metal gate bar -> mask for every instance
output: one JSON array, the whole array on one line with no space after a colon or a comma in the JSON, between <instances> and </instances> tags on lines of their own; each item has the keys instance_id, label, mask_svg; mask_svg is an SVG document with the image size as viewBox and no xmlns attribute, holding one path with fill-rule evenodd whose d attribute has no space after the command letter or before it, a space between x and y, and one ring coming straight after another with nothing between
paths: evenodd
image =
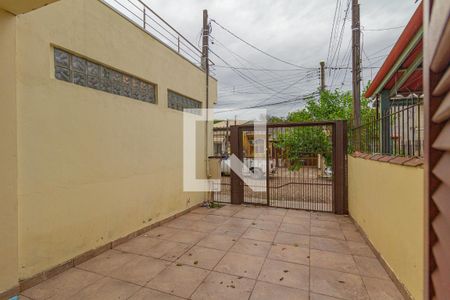
<instances>
[{"instance_id":1,"label":"metal gate bar","mask_svg":"<svg viewBox=\"0 0 450 300\"><path fill-rule=\"evenodd\" d=\"M264 145L266 158L266 190L262 192L254 192L231 170L231 204L248 203L280 207L333 212L340 214L346 213L347 209L346 198L346 121L333 121L331 122L287 123L268 124L266 138ZM310 140L319 134L329 143L329 152L313 153L302 153L294 159L286 157L288 150L278 145L281 136L296 135ZM253 160L253 167L264 168L256 163L256 156L257 152L255 147L259 147L260 142L253 140L253 148L249 147L248 138L252 136L253 126L247 125L231 126L231 153L236 155L242 161ZM332 173L326 173L324 160L328 155L328 167L332 168ZM250 176L258 176L255 169Z\"/></svg>"}]
</instances>

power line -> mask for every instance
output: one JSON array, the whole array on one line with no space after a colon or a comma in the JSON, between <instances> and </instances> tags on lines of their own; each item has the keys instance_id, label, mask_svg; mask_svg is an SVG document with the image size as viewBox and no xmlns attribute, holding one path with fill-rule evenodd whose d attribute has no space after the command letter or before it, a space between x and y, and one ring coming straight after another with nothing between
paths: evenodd
<instances>
[{"instance_id":1,"label":"power line","mask_svg":"<svg viewBox=\"0 0 450 300\"><path fill-rule=\"evenodd\" d=\"M300 68L294 69L274 69L260 68L256 68L238 67L233 67L233 68L241 70L261 71L280 72L295 72L304 71L304 69L298 69ZM215 65L215 67L222 68L230 68L229 66L219 65Z\"/></svg>"},{"instance_id":2,"label":"power line","mask_svg":"<svg viewBox=\"0 0 450 300\"><path fill-rule=\"evenodd\" d=\"M316 69L314 68L310 68L294 64L274 56L246 41L242 38L238 36L230 30L226 28L215 20L211 18L211 22L213 22L217 25L222 29L242 42L254 49L273 59L292 66L303 69Z\"/></svg>"},{"instance_id":3,"label":"power line","mask_svg":"<svg viewBox=\"0 0 450 300\"><path fill-rule=\"evenodd\" d=\"M210 49L209 51L213 54L233 70L239 76L245 80L251 83L254 83L261 86L262 87L275 92L276 90L273 89L257 81L238 70L234 68L225 60L220 56Z\"/></svg>"},{"instance_id":4,"label":"power line","mask_svg":"<svg viewBox=\"0 0 450 300\"><path fill-rule=\"evenodd\" d=\"M244 57L230 49L218 40L217 38L213 37L214 44L217 44L232 54L232 55L237 61L236 57L244 61L251 66L262 67L250 61ZM276 73L269 71L262 71L265 73L269 75L274 78L278 77L279 79L280 77L280 75ZM254 76L256 75L252 73L254 71L248 70L248 72Z\"/></svg>"},{"instance_id":5,"label":"power line","mask_svg":"<svg viewBox=\"0 0 450 300\"><path fill-rule=\"evenodd\" d=\"M313 97L319 94L319 92L314 92L309 94L298 96L294 98L277 102L265 104L261 104L252 106L243 107L235 108L227 110L223 110L218 112L216 112L216 114L221 113L239 110L244 109L249 109L265 107L271 106L275 106L300 101L304 101L309 100Z\"/></svg>"},{"instance_id":6,"label":"power line","mask_svg":"<svg viewBox=\"0 0 450 300\"><path fill-rule=\"evenodd\" d=\"M328 64L332 47L334 34L336 26L337 19L337 15L338 9L340 5L340 0L336 0L336 4L334 14L332 26L331 31L328 48L327 59L326 61L327 63Z\"/></svg>"},{"instance_id":7,"label":"power line","mask_svg":"<svg viewBox=\"0 0 450 300\"><path fill-rule=\"evenodd\" d=\"M307 72L306 74L291 74L286 76L282 78L282 82L278 79L275 80L273 79L261 81L260 82L266 85L270 85L271 87L275 87L271 85L273 83L277 85L283 85L292 80L297 80L299 75L307 75L307 79L313 78L315 76L313 75L318 75L318 71L313 72L315 73L311 73ZM229 89L233 90L240 89L240 90L249 88L250 87L254 85L242 84L244 85L239 85L229 86L228 90Z\"/></svg>"},{"instance_id":8,"label":"power line","mask_svg":"<svg viewBox=\"0 0 450 300\"><path fill-rule=\"evenodd\" d=\"M367 31L371 32L378 31L385 31L392 30L401 29L406 27L406 25L402 25L404 26L391 27L387 28L379 28L371 29L367 29L363 27L362 30L363 31Z\"/></svg>"},{"instance_id":9,"label":"power line","mask_svg":"<svg viewBox=\"0 0 450 300\"><path fill-rule=\"evenodd\" d=\"M341 28L338 35L338 41L336 50L334 52L333 56L331 57L331 61L328 65L332 66L334 61L338 62L339 61L340 51L344 34L345 24L347 20L348 16L348 13L350 9L350 5L351 1L349 0L347 2L347 3Z\"/></svg>"}]
</instances>

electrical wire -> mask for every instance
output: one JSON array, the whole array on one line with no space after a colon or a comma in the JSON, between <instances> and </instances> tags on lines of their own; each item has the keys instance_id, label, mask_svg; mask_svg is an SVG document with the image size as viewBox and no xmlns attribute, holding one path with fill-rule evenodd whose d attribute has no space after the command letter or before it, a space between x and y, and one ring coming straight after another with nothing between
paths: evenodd
<instances>
[{"instance_id":1,"label":"electrical wire","mask_svg":"<svg viewBox=\"0 0 450 300\"><path fill-rule=\"evenodd\" d=\"M299 68L304 69L315 69L302 66L295 64L292 63L272 55L248 42L231 31L213 19L211 19L211 22L213 22L217 25L222 29L231 35L247 45L257 51L273 59L286 64L289 65Z\"/></svg>"}]
</instances>

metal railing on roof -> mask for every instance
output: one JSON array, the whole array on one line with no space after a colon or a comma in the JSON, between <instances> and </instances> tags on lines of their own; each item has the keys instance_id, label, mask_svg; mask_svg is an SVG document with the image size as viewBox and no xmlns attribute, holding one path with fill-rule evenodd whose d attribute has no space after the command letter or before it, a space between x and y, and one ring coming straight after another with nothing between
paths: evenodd
<instances>
[{"instance_id":1,"label":"metal railing on roof","mask_svg":"<svg viewBox=\"0 0 450 300\"><path fill-rule=\"evenodd\" d=\"M132 22L157 39L197 66L201 66L202 51L199 49L180 33L148 6L140 0L101 0L107 5Z\"/></svg>"}]
</instances>

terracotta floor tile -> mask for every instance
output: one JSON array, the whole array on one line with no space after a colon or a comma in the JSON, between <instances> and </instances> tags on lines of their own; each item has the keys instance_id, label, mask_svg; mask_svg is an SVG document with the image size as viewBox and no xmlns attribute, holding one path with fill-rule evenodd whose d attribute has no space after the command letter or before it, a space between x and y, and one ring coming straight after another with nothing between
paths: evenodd
<instances>
[{"instance_id":1,"label":"terracotta floor tile","mask_svg":"<svg viewBox=\"0 0 450 300\"><path fill-rule=\"evenodd\" d=\"M27 297L23 295L19 295L19 300L32 300L32 299Z\"/></svg>"},{"instance_id":2,"label":"terracotta floor tile","mask_svg":"<svg viewBox=\"0 0 450 300\"><path fill-rule=\"evenodd\" d=\"M286 215L284 216L289 217L290 217L306 219L310 219L311 217L311 213L307 211L301 210L288 209Z\"/></svg>"},{"instance_id":3,"label":"terracotta floor tile","mask_svg":"<svg viewBox=\"0 0 450 300\"><path fill-rule=\"evenodd\" d=\"M355 299L362 300L369 299L362 280L360 276L352 274L335 271L327 270L311 267L310 274L310 288L312 293L316 293L344 299Z\"/></svg>"},{"instance_id":4,"label":"terracotta floor tile","mask_svg":"<svg viewBox=\"0 0 450 300\"><path fill-rule=\"evenodd\" d=\"M354 224L353 223L352 219L348 216L344 215L335 215L336 220L340 223L342 224L346 223L350 224Z\"/></svg>"},{"instance_id":5,"label":"terracotta floor tile","mask_svg":"<svg viewBox=\"0 0 450 300\"><path fill-rule=\"evenodd\" d=\"M109 276L113 278L143 286L160 272L170 265L169 262L149 257L139 256L135 256L132 260L126 263L120 267L111 272Z\"/></svg>"},{"instance_id":6,"label":"terracotta floor tile","mask_svg":"<svg viewBox=\"0 0 450 300\"><path fill-rule=\"evenodd\" d=\"M284 216L282 215L274 215L266 213L259 215L258 218L255 220L259 220L273 222L279 224L283 221Z\"/></svg>"},{"instance_id":7,"label":"terracotta floor tile","mask_svg":"<svg viewBox=\"0 0 450 300\"><path fill-rule=\"evenodd\" d=\"M387 299L404 299L385 271L373 252L349 217L325 213L246 205L226 205L221 208L210 209L202 207L149 231L36 286L23 292L20 297L28 300L55 299L130 299L134 300L155 299L167 300L194 299L268 299L272 300L297 299L326 300L361 299L382 300Z\"/></svg>"},{"instance_id":8,"label":"terracotta floor tile","mask_svg":"<svg viewBox=\"0 0 450 300\"><path fill-rule=\"evenodd\" d=\"M206 277L209 273L209 271L198 268L192 267L185 265L178 266L176 265L172 265L164 270L160 273L147 284L147 287L171 294L182 297L187 298L191 295Z\"/></svg>"},{"instance_id":9,"label":"terracotta floor tile","mask_svg":"<svg viewBox=\"0 0 450 300\"><path fill-rule=\"evenodd\" d=\"M216 230L220 225L209 222L203 221L194 221L194 223L186 229L188 229L194 231L202 232L206 233L210 233Z\"/></svg>"},{"instance_id":10,"label":"terracotta floor tile","mask_svg":"<svg viewBox=\"0 0 450 300\"><path fill-rule=\"evenodd\" d=\"M305 224L299 224L285 223L283 222L280 227L278 231L291 233L296 234L310 235L310 228L309 224L303 223Z\"/></svg>"},{"instance_id":11,"label":"terracotta floor tile","mask_svg":"<svg viewBox=\"0 0 450 300\"><path fill-rule=\"evenodd\" d=\"M241 276L253 279L256 279L258 275L262 265L264 261L264 258L237 253L232 252L228 252L214 269L215 271L225 273L232 275Z\"/></svg>"},{"instance_id":12,"label":"terracotta floor tile","mask_svg":"<svg viewBox=\"0 0 450 300\"><path fill-rule=\"evenodd\" d=\"M272 300L276 299L281 300L309 300L308 292L302 290L274 284L269 283L260 281L259 280L256 284L250 299L253 300Z\"/></svg>"},{"instance_id":13,"label":"terracotta floor tile","mask_svg":"<svg viewBox=\"0 0 450 300\"><path fill-rule=\"evenodd\" d=\"M205 214L204 215L213 213L213 212L218 209L213 209L205 207L201 207L197 208L191 211L191 213L201 214Z\"/></svg>"},{"instance_id":14,"label":"terracotta floor tile","mask_svg":"<svg viewBox=\"0 0 450 300\"><path fill-rule=\"evenodd\" d=\"M210 234L200 241L197 245L198 246L216 249L226 251L232 247L237 240L236 238L229 236L226 235Z\"/></svg>"},{"instance_id":15,"label":"terracotta floor tile","mask_svg":"<svg viewBox=\"0 0 450 300\"><path fill-rule=\"evenodd\" d=\"M346 241L334 239L311 236L310 241L310 247L313 249L321 250L340 253L345 254L351 254L349 247Z\"/></svg>"},{"instance_id":16,"label":"terracotta floor tile","mask_svg":"<svg viewBox=\"0 0 450 300\"><path fill-rule=\"evenodd\" d=\"M127 299L137 291L140 289L140 286L136 285L126 282L106 277L88 286L73 296L65 299L75 300L84 299L82 300L114 299Z\"/></svg>"},{"instance_id":17,"label":"terracotta floor tile","mask_svg":"<svg viewBox=\"0 0 450 300\"><path fill-rule=\"evenodd\" d=\"M222 209L216 210L216 211L212 213L212 215L216 215L221 216L230 217L237 213L238 212L234 210L230 210L226 209L224 211L223 207Z\"/></svg>"},{"instance_id":18,"label":"terracotta floor tile","mask_svg":"<svg viewBox=\"0 0 450 300\"><path fill-rule=\"evenodd\" d=\"M261 212L259 211L247 208L244 208L244 209L236 213L233 217L239 218L250 219L257 219Z\"/></svg>"},{"instance_id":19,"label":"terracotta floor tile","mask_svg":"<svg viewBox=\"0 0 450 300\"><path fill-rule=\"evenodd\" d=\"M221 226L224 226L233 225L241 227L249 227L252 222L254 222L253 220L240 218L232 217L231 217Z\"/></svg>"},{"instance_id":20,"label":"terracotta floor tile","mask_svg":"<svg viewBox=\"0 0 450 300\"><path fill-rule=\"evenodd\" d=\"M148 254L152 257L170 261L175 261L185 253L192 245L177 242L173 241L168 241L162 240L162 241L150 249Z\"/></svg>"},{"instance_id":21,"label":"terracotta floor tile","mask_svg":"<svg viewBox=\"0 0 450 300\"><path fill-rule=\"evenodd\" d=\"M212 270L222 258L225 254L225 251L210 248L206 248L198 246L194 246L194 247L190 249L181 257L176 262L189 265L196 267Z\"/></svg>"},{"instance_id":22,"label":"terracotta floor tile","mask_svg":"<svg viewBox=\"0 0 450 300\"><path fill-rule=\"evenodd\" d=\"M232 252L251 255L255 256L266 257L271 247L271 243L270 242L266 242L248 239L240 238L234 245L230 250Z\"/></svg>"},{"instance_id":23,"label":"terracotta floor tile","mask_svg":"<svg viewBox=\"0 0 450 300\"><path fill-rule=\"evenodd\" d=\"M306 290L306 292L309 288L309 267L302 265L279 261L267 259L264 264L259 275L258 280L268 282L279 285Z\"/></svg>"},{"instance_id":24,"label":"terracotta floor tile","mask_svg":"<svg viewBox=\"0 0 450 300\"><path fill-rule=\"evenodd\" d=\"M132 296L129 300L181 300L184 299L173 295L166 294L158 291L147 288L142 288Z\"/></svg>"},{"instance_id":25,"label":"terracotta floor tile","mask_svg":"<svg viewBox=\"0 0 450 300\"><path fill-rule=\"evenodd\" d=\"M387 273L381 264L376 258L362 257L358 256L354 256L354 259L356 263L357 267L360 272L361 275L364 276L375 277L383 279L389 279L389 277Z\"/></svg>"},{"instance_id":26,"label":"terracotta floor tile","mask_svg":"<svg viewBox=\"0 0 450 300\"><path fill-rule=\"evenodd\" d=\"M248 239L258 240L261 241L272 242L275 236L276 232L276 231L263 230L255 228L249 228L244 234L242 237Z\"/></svg>"},{"instance_id":27,"label":"terracotta floor tile","mask_svg":"<svg viewBox=\"0 0 450 300\"><path fill-rule=\"evenodd\" d=\"M310 300L339 300L339 299L334 297L323 295L312 293L310 293Z\"/></svg>"},{"instance_id":28,"label":"terracotta floor tile","mask_svg":"<svg viewBox=\"0 0 450 300\"><path fill-rule=\"evenodd\" d=\"M295 263L309 265L309 255L310 249L303 247L298 247L287 245L277 244L272 246L270 251L268 257L272 259Z\"/></svg>"},{"instance_id":29,"label":"terracotta floor tile","mask_svg":"<svg viewBox=\"0 0 450 300\"><path fill-rule=\"evenodd\" d=\"M242 277L239 277L221 273L211 272L209 275L192 296L191 299L196 300L229 300L248 299L251 293L255 283L255 280L250 279Z\"/></svg>"},{"instance_id":30,"label":"terracotta floor tile","mask_svg":"<svg viewBox=\"0 0 450 300\"><path fill-rule=\"evenodd\" d=\"M363 280L366 288L371 300L403 300L404 298L398 290L394 283L389 280L384 280L375 278L371 278L363 277Z\"/></svg>"},{"instance_id":31,"label":"terracotta floor tile","mask_svg":"<svg viewBox=\"0 0 450 300\"><path fill-rule=\"evenodd\" d=\"M217 229L212 232L211 233L211 234L216 235L223 235L231 237L235 239L239 238L247 229L246 227L233 226L229 225L222 225L224 226L219 226Z\"/></svg>"},{"instance_id":32,"label":"terracotta floor tile","mask_svg":"<svg viewBox=\"0 0 450 300\"><path fill-rule=\"evenodd\" d=\"M310 223L310 219L303 216L290 216L288 215L284 217L283 222L284 223L294 224L309 225Z\"/></svg>"},{"instance_id":33,"label":"terracotta floor tile","mask_svg":"<svg viewBox=\"0 0 450 300\"><path fill-rule=\"evenodd\" d=\"M179 217L178 219L181 220L197 221L201 220L206 216L204 216L201 214L194 213L190 212L191 213L188 213Z\"/></svg>"},{"instance_id":34,"label":"terracotta floor tile","mask_svg":"<svg viewBox=\"0 0 450 300\"><path fill-rule=\"evenodd\" d=\"M277 208L269 207L266 210L266 214L279 216L283 216L284 217L288 211L288 209L281 208Z\"/></svg>"},{"instance_id":35,"label":"terracotta floor tile","mask_svg":"<svg viewBox=\"0 0 450 300\"><path fill-rule=\"evenodd\" d=\"M343 233L346 239L346 240L353 241L361 242L365 242L364 238L362 236L359 232L351 230L342 230Z\"/></svg>"},{"instance_id":36,"label":"terracotta floor tile","mask_svg":"<svg viewBox=\"0 0 450 300\"><path fill-rule=\"evenodd\" d=\"M167 239L169 240L181 243L190 244L195 244L207 235L206 233L202 232L195 231L189 230L181 230L176 233L175 233Z\"/></svg>"},{"instance_id":37,"label":"terracotta floor tile","mask_svg":"<svg viewBox=\"0 0 450 300\"><path fill-rule=\"evenodd\" d=\"M340 229L340 225L338 222L334 221L329 221L315 220L311 220L311 226L316 227L332 229L338 230Z\"/></svg>"},{"instance_id":38,"label":"terracotta floor tile","mask_svg":"<svg viewBox=\"0 0 450 300\"><path fill-rule=\"evenodd\" d=\"M358 231L357 227L352 223L339 223L340 225L341 230L356 231Z\"/></svg>"},{"instance_id":39,"label":"terracotta floor tile","mask_svg":"<svg viewBox=\"0 0 450 300\"><path fill-rule=\"evenodd\" d=\"M339 228L338 230L325 228L315 227L311 227L311 236L317 236L331 238L343 240L345 240L345 238L343 233Z\"/></svg>"},{"instance_id":40,"label":"terracotta floor tile","mask_svg":"<svg viewBox=\"0 0 450 300\"><path fill-rule=\"evenodd\" d=\"M222 224L228 221L229 217L222 216L216 215L208 215L201 221L209 222L215 224Z\"/></svg>"},{"instance_id":41,"label":"terracotta floor tile","mask_svg":"<svg viewBox=\"0 0 450 300\"><path fill-rule=\"evenodd\" d=\"M369 246L365 243L361 242L347 241L348 246L350 250L351 254L359 256L370 257L375 258L375 256L373 252Z\"/></svg>"},{"instance_id":42,"label":"terracotta floor tile","mask_svg":"<svg viewBox=\"0 0 450 300\"><path fill-rule=\"evenodd\" d=\"M266 221L258 219L256 220L255 220L251 223L250 228L256 228L266 230L274 231L278 230L278 228L280 224L276 222L270 221Z\"/></svg>"},{"instance_id":43,"label":"terracotta floor tile","mask_svg":"<svg viewBox=\"0 0 450 300\"><path fill-rule=\"evenodd\" d=\"M50 279L22 292L22 294L35 300L48 299L60 299L67 298L89 285L101 279L103 276L83 270L72 268Z\"/></svg>"},{"instance_id":44,"label":"terracotta floor tile","mask_svg":"<svg viewBox=\"0 0 450 300\"><path fill-rule=\"evenodd\" d=\"M166 239L177 232L178 232L178 229L176 229L164 226L159 226L149 231L142 235L144 237L149 237L162 239Z\"/></svg>"},{"instance_id":45,"label":"terracotta floor tile","mask_svg":"<svg viewBox=\"0 0 450 300\"><path fill-rule=\"evenodd\" d=\"M335 215L331 213L321 212L312 212L311 215L311 220L328 221L338 221L338 219Z\"/></svg>"},{"instance_id":46,"label":"terracotta floor tile","mask_svg":"<svg viewBox=\"0 0 450 300\"><path fill-rule=\"evenodd\" d=\"M131 253L148 256L152 248L162 241L161 240L144 236L139 236L118 246L113 249L118 250L129 253Z\"/></svg>"},{"instance_id":47,"label":"terracotta floor tile","mask_svg":"<svg viewBox=\"0 0 450 300\"><path fill-rule=\"evenodd\" d=\"M310 236L306 235L301 235L283 232L278 232L275 237L274 243L281 244L296 246L303 247L309 247L310 241Z\"/></svg>"},{"instance_id":48,"label":"terracotta floor tile","mask_svg":"<svg viewBox=\"0 0 450 300\"><path fill-rule=\"evenodd\" d=\"M194 221L193 220L189 220L181 219L178 218L164 224L165 227L180 229L184 229L190 226L191 226Z\"/></svg>"},{"instance_id":49,"label":"terracotta floor tile","mask_svg":"<svg viewBox=\"0 0 450 300\"><path fill-rule=\"evenodd\" d=\"M114 250L109 250L77 266L78 269L82 269L84 270L93 272L104 275L109 275L113 271L131 260L136 256L132 254Z\"/></svg>"},{"instance_id":50,"label":"terracotta floor tile","mask_svg":"<svg viewBox=\"0 0 450 300\"><path fill-rule=\"evenodd\" d=\"M342 254L333 252L319 250L311 249L310 255L310 259L311 267L317 267L339 271L344 272L359 274L358 269L351 255Z\"/></svg>"}]
</instances>

